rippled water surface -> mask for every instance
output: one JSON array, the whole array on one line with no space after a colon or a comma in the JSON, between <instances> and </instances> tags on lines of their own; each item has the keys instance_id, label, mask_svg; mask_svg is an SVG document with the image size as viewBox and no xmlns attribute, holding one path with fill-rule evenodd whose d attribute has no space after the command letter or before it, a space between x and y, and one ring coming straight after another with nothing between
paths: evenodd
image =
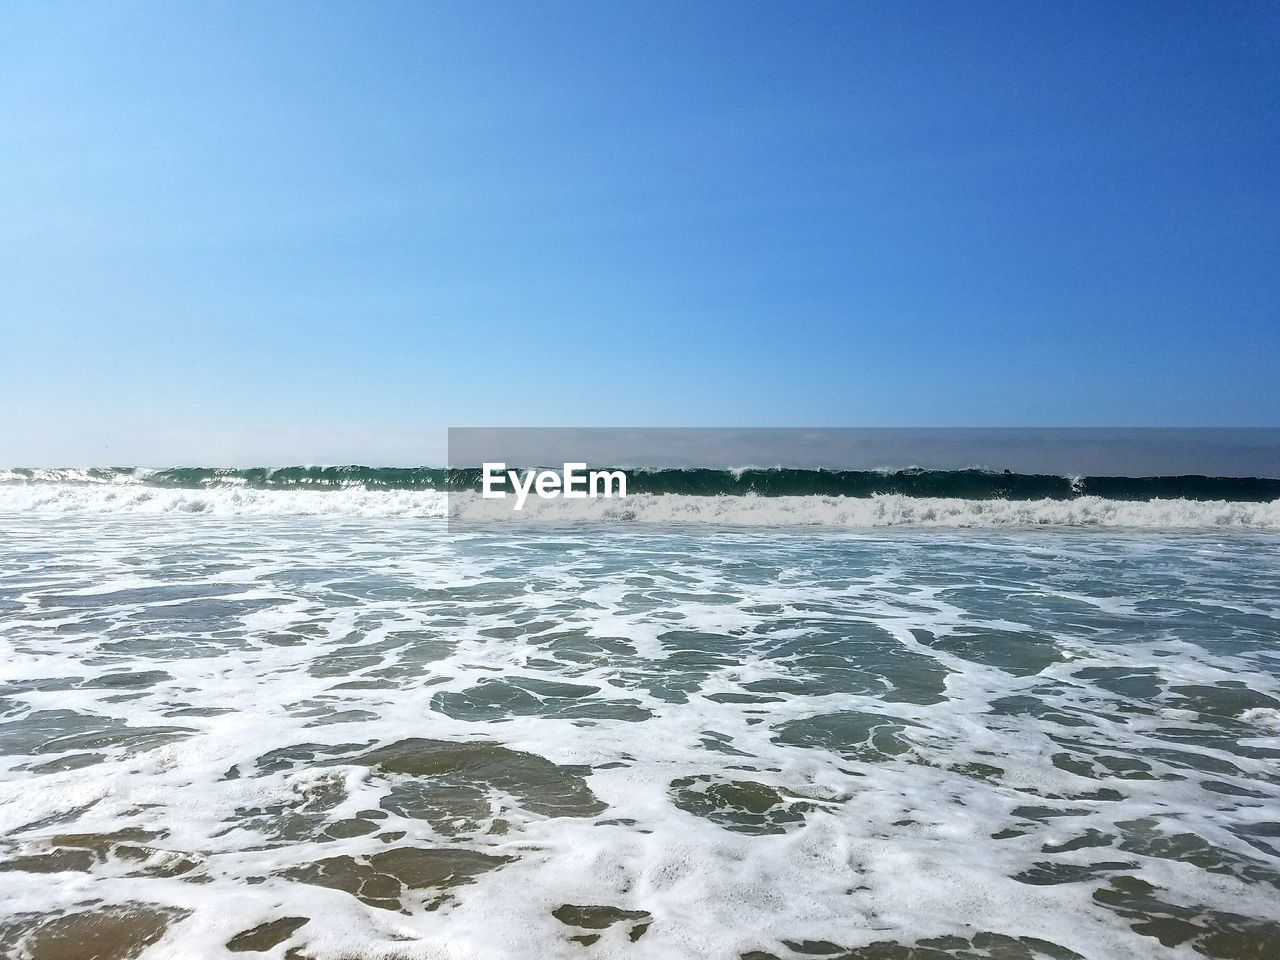
<instances>
[{"instance_id":1,"label":"rippled water surface","mask_svg":"<svg viewBox=\"0 0 1280 960\"><path fill-rule=\"evenodd\" d=\"M435 519L14 514L0 517L0 935L7 955L47 960L97 956L334 958L483 957L1052 957L1280 957L1280 541L1274 534L1086 531L736 531L706 527L454 530Z\"/></svg>"}]
</instances>

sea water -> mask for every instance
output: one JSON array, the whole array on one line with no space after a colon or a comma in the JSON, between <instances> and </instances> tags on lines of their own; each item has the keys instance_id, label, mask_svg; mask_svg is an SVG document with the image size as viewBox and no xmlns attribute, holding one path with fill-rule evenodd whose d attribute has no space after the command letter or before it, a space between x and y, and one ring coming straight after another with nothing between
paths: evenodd
<instances>
[{"instance_id":1,"label":"sea water","mask_svg":"<svg viewBox=\"0 0 1280 960\"><path fill-rule=\"evenodd\" d=\"M146 491L51 484L0 490L0 955L66 960L91 943L101 957L480 958L1278 957L1280 952L1280 543L1260 503L1240 522L1239 505L1120 505L1083 528L972 505L959 513L882 513L901 525L882 530L816 505L764 524L760 504L655 502L644 522L535 526L449 522L426 492Z\"/></svg>"}]
</instances>

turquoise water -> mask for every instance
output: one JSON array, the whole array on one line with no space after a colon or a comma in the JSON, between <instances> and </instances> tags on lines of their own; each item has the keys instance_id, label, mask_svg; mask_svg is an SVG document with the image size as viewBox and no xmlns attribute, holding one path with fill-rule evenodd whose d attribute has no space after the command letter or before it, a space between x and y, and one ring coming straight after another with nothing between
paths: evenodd
<instances>
[{"instance_id":1,"label":"turquoise water","mask_svg":"<svg viewBox=\"0 0 1280 960\"><path fill-rule=\"evenodd\" d=\"M68 956L86 938L154 958L223 956L360 957L1273 957L1280 949L1280 539L1261 530L931 529L742 529L699 523L515 529L400 516L111 512L107 509L0 512L0 927L18 956Z\"/></svg>"}]
</instances>

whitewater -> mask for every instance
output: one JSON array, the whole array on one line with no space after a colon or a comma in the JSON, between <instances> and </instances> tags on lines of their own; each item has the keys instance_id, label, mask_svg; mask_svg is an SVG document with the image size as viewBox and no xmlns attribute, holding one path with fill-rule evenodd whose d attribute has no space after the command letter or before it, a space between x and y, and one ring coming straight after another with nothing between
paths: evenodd
<instances>
[{"instance_id":1,"label":"whitewater","mask_svg":"<svg viewBox=\"0 0 1280 960\"><path fill-rule=\"evenodd\" d=\"M659 524L684 523L757 526L869 527L915 525L938 527L1090 526L1142 528L1232 528L1280 529L1280 500L1268 502L1174 499L1122 500L1085 496L1068 500L1047 498L1033 500L979 499L884 494L865 497L633 494L621 500L580 502L530 500L525 511L516 515L506 503L483 500L478 493L428 490L370 490L359 484L331 489L255 489L245 486L189 488L156 487L140 483L89 483L58 481L0 484L0 512L42 515L71 514L103 514L251 516L318 516L524 522L633 522Z\"/></svg>"},{"instance_id":2,"label":"whitewater","mask_svg":"<svg viewBox=\"0 0 1280 960\"><path fill-rule=\"evenodd\" d=\"M521 523L470 493L340 486L323 489L163 486L122 474L106 480L22 477L0 487L0 955L26 960L218 958L313 960L523 958L1069 958L1270 957L1280 952L1280 540L1272 501L636 495L569 517L554 500Z\"/></svg>"}]
</instances>

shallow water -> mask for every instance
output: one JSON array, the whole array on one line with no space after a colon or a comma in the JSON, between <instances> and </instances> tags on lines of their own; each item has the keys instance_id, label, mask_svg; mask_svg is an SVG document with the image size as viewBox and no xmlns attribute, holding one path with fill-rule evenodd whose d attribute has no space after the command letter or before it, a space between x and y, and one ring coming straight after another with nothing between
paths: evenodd
<instances>
[{"instance_id":1,"label":"shallow water","mask_svg":"<svg viewBox=\"0 0 1280 960\"><path fill-rule=\"evenodd\" d=\"M782 531L640 525L574 529L446 528L441 519L7 514L0 523L0 937L17 956L66 960L92 942L104 957L713 957L1275 957L1280 951L1280 544L1274 533L1051 530Z\"/></svg>"}]
</instances>

